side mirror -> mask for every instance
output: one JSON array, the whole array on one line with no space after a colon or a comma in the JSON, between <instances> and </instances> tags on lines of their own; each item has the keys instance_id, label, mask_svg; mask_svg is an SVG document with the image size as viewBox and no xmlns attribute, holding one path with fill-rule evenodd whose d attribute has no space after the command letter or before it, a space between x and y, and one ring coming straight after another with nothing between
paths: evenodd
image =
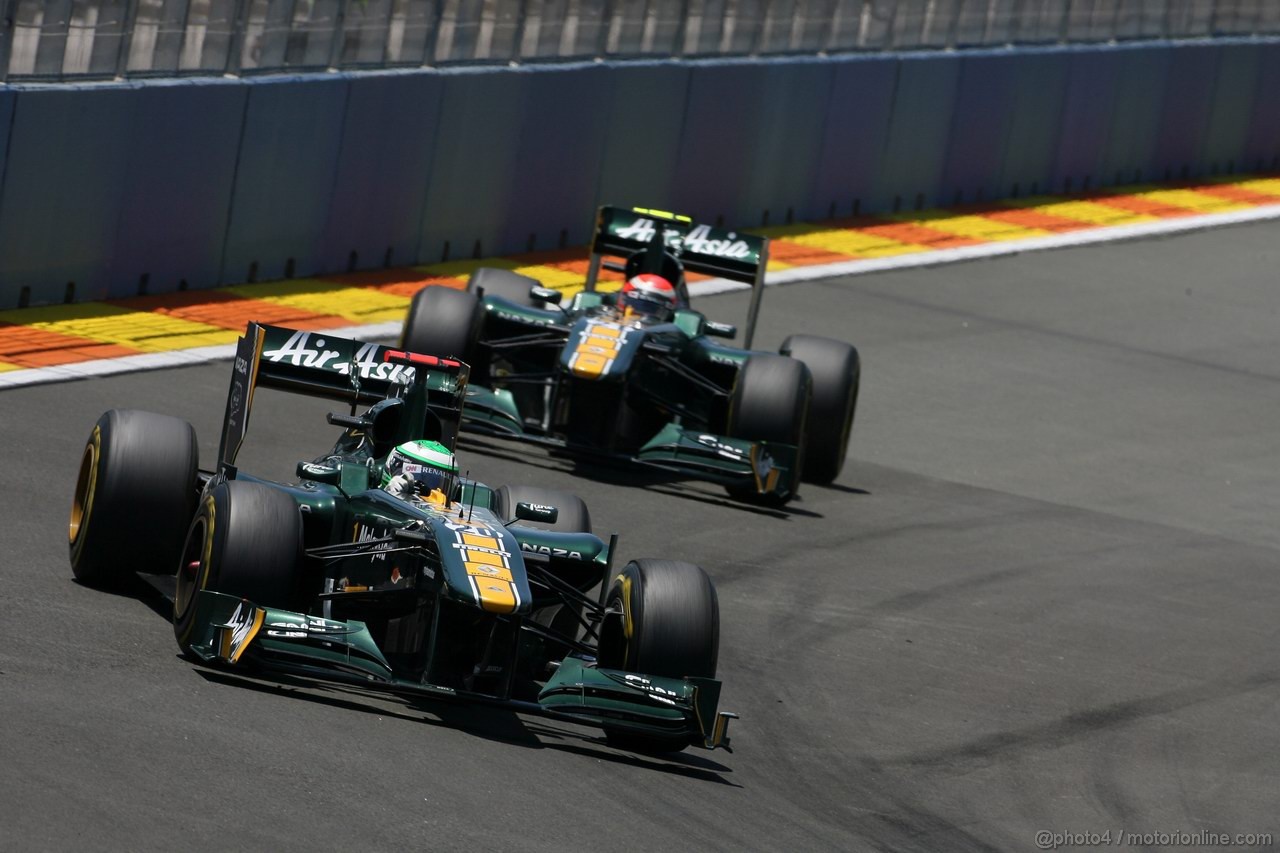
<instances>
[{"instance_id":1,"label":"side mirror","mask_svg":"<svg viewBox=\"0 0 1280 853\"><path fill-rule=\"evenodd\" d=\"M550 524L554 523L558 518L558 508L554 506L524 502L518 502L515 509L515 520L535 521Z\"/></svg>"},{"instance_id":2,"label":"side mirror","mask_svg":"<svg viewBox=\"0 0 1280 853\"><path fill-rule=\"evenodd\" d=\"M556 305L559 305L563 296L562 292L558 290L537 286L530 288L530 295L535 299Z\"/></svg>"},{"instance_id":3,"label":"side mirror","mask_svg":"<svg viewBox=\"0 0 1280 853\"><path fill-rule=\"evenodd\" d=\"M296 474L299 479L306 479L337 486L341 478L341 469L335 464L331 465L320 462L299 462L296 469Z\"/></svg>"},{"instance_id":4,"label":"side mirror","mask_svg":"<svg viewBox=\"0 0 1280 853\"><path fill-rule=\"evenodd\" d=\"M730 339L736 337L737 331L737 327L732 324L711 321L707 321L704 326L704 333L709 336Z\"/></svg>"}]
</instances>

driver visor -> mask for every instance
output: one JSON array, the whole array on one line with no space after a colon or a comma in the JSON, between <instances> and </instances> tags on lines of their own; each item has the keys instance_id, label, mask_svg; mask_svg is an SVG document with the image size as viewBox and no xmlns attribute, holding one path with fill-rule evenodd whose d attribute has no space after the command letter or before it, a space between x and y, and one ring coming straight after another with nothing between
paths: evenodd
<instances>
[{"instance_id":1,"label":"driver visor","mask_svg":"<svg viewBox=\"0 0 1280 853\"><path fill-rule=\"evenodd\" d=\"M637 293L629 293L624 296L624 306L639 315L664 317L671 312L673 307L671 303L664 300L651 298Z\"/></svg>"},{"instance_id":2,"label":"driver visor","mask_svg":"<svg viewBox=\"0 0 1280 853\"><path fill-rule=\"evenodd\" d=\"M443 493L448 494L451 475L437 468L410 462L406 462L399 473L413 478L420 494L427 494L434 490L439 490Z\"/></svg>"}]
</instances>

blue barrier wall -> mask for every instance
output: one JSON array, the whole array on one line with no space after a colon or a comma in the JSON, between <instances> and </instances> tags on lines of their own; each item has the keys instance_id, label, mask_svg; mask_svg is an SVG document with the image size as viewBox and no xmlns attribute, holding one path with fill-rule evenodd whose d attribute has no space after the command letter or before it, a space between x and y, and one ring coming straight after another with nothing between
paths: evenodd
<instances>
[{"instance_id":1,"label":"blue barrier wall","mask_svg":"<svg viewBox=\"0 0 1280 853\"><path fill-rule=\"evenodd\" d=\"M1017 197L1051 190L1053 170L1063 118L1063 105L1070 69L1070 53L1062 50L1048 50L1019 59L1010 104L1011 111L1001 157L1000 180L993 197Z\"/></svg>"},{"instance_id":2,"label":"blue barrier wall","mask_svg":"<svg viewBox=\"0 0 1280 853\"><path fill-rule=\"evenodd\" d=\"M509 156L514 159L508 172L507 201L501 211L503 226L497 245L517 250L544 250L588 243L607 127L600 120L600 110L610 99L611 78L604 65L593 64L579 68L555 69L526 75Z\"/></svg>"},{"instance_id":3,"label":"blue barrier wall","mask_svg":"<svg viewBox=\"0 0 1280 853\"><path fill-rule=\"evenodd\" d=\"M438 69L227 79L0 87L0 307L46 303L420 263L584 244L598 203L638 204L676 210L734 226L878 213L1186 176L1275 168L1280 151L1280 38L982 51Z\"/></svg>"},{"instance_id":4,"label":"blue barrier wall","mask_svg":"<svg viewBox=\"0 0 1280 853\"><path fill-rule=\"evenodd\" d=\"M1252 115L1248 139L1246 143L1242 168L1260 172L1266 169L1276 170L1280 165L1276 143L1280 136L1280 98L1274 94L1280 91L1280 44L1269 44L1261 47L1258 82L1252 110Z\"/></svg>"},{"instance_id":5,"label":"blue barrier wall","mask_svg":"<svg viewBox=\"0 0 1280 853\"><path fill-rule=\"evenodd\" d=\"M132 296L143 290L156 293L176 290L179 286L206 287L219 283L247 90L231 81L195 84L190 81L176 81L171 84L140 87L132 92L123 182L108 289L111 296Z\"/></svg>"},{"instance_id":6,"label":"blue barrier wall","mask_svg":"<svg viewBox=\"0 0 1280 853\"><path fill-rule=\"evenodd\" d=\"M624 204L629 200L645 198L647 206L670 210L676 206L674 178L680 156L686 111L684 106L691 73L690 65L665 62L618 64L609 69L610 83L607 102L593 105L603 122L604 133L594 207L604 204Z\"/></svg>"},{"instance_id":7,"label":"blue barrier wall","mask_svg":"<svg viewBox=\"0 0 1280 853\"><path fill-rule=\"evenodd\" d=\"M19 91L15 105L5 166L4 195L0 202L0 288L8 294L29 286L32 304L63 301L68 295L75 299L98 299L107 297L120 205L125 193L137 91L131 87L76 86L43 91L38 98Z\"/></svg>"},{"instance_id":8,"label":"blue barrier wall","mask_svg":"<svg viewBox=\"0 0 1280 853\"><path fill-rule=\"evenodd\" d=\"M1008 54L966 56L960 63L960 75L953 112L941 185L954 194L953 201L957 203L989 199L1003 194L1002 167L1014 109L1019 60Z\"/></svg>"},{"instance_id":9,"label":"blue barrier wall","mask_svg":"<svg viewBox=\"0 0 1280 853\"><path fill-rule=\"evenodd\" d=\"M318 268L327 272L383 265L403 265L416 262L421 236L423 211L435 148L443 84L441 78L434 75L385 73L353 78L348 92L338 157Z\"/></svg>"},{"instance_id":10,"label":"blue barrier wall","mask_svg":"<svg viewBox=\"0 0 1280 853\"><path fill-rule=\"evenodd\" d=\"M1187 47L1177 53L1175 62L1169 63L1161 122L1154 152L1154 167L1156 180L1177 179L1185 171L1187 176L1199 173L1200 157L1212 110L1214 89L1220 53L1216 45L1202 44Z\"/></svg>"},{"instance_id":11,"label":"blue barrier wall","mask_svg":"<svg viewBox=\"0 0 1280 853\"><path fill-rule=\"evenodd\" d=\"M812 187L809 217L846 216L862 212L873 189L888 136L896 91L898 61L892 56L879 55L840 59L835 64L822 141L816 153L816 166Z\"/></svg>"},{"instance_id":12,"label":"blue barrier wall","mask_svg":"<svg viewBox=\"0 0 1280 853\"><path fill-rule=\"evenodd\" d=\"M267 280L323 272L323 243L337 172L350 81L342 76L301 81L296 78L258 78L247 82L247 98L223 259L223 281ZM305 97L299 97L299 86L305 86Z\"/></svg>"},{"instance_id":13,"label":"blue barrier wall","mask_svg":"<svg viewBox=\"0 0 1280 853\"><path fill-rule=\"evenodd\" d=\"M1097 182L1103 185L1137 183L1153 175L1155 143L1158 136L1165 93L1165 83L1172 58L1169 51L1135 51L1121 54L1110 121L1110 134L1099 170Z\"/></svg>"},{"instance_id":14,"label":"blue barrier wall","mask_svg":"<svg viewBox=\"0 0 1280 853\"><path fill-rule=\"evenodd\" d=\"M879 167L866 208L879 211L931 207L938 203L950 203L950 198L941 183L947 154L961 64L958 57L945 62L932 61L931 57L917 56L898 61L895 93L884 149L879 159Z\"/></svg>"}]
</instances>

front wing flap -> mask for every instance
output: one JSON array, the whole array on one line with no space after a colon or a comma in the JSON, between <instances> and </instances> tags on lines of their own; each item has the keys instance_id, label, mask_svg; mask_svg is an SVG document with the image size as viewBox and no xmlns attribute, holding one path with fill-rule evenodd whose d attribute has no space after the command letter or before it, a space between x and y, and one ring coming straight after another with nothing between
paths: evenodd
<instances>
[{"instance_id":1,"label":"front wing flap","mask_svg":"<svg viewBox=\"0 0 1280 853\"><path fill-rule=\"evenodd\" d=\"M362 676L365 680L390 683L394 680L391 669L363 622L341 622L257 605L234 596L202 590L196 604L196 633L191 644L191 652L207 663L237 664L250 658L260 663L284 665L315 672L329 670Z\"/></svg>"},{"instance_id":2,"label":"front wing flap","mask_svg":"<svg viewBox=\"0 0 1280 853\"><path fill-rule=\"evenodd\" d=\"M689 743L709 749L729 748L728 721L737 715L717 710L722 683L713 679L688 677L681 679L645 675L598 667L586 659L571 655L564 660L539 694L538 702L546 710L596 724L652 736L687 739Z\"/></svg>"},{"instance_id":3,"label":"front wing flap","mask_svg":"<svg viewBox=\"0 0 1280 853\"><path fill-rule=\"evenodd\" d=\"M731 485L750 487L760 494L788 495L796 492L800 479L797 462L798 450L797 446L771 442L758 442L716 435L700 431L683 429L672 422L636 452L636 461L694 474L703 478Z\"/></svg>"}]
</instances>

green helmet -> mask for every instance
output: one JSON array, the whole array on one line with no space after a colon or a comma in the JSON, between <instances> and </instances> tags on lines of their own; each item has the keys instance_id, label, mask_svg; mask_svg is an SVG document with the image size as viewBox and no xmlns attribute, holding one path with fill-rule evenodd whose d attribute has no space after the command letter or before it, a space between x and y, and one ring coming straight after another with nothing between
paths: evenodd
<instances>
[{"instance_id":1,"label":"green helmet","mask_svg":"<svg viewBox=\"0 0 1280 853\"><path fill-rule=\"evenodd\" d=\"M387 487L393 478L402 475L413 480L419 494L428 494L433 490L439 490L448 498L451 494L457 471L454 457L447 447L437 441L417 440L399 445L389 453L385 462L381 484L383 488Z\"/></svg>"}]
</instances>

